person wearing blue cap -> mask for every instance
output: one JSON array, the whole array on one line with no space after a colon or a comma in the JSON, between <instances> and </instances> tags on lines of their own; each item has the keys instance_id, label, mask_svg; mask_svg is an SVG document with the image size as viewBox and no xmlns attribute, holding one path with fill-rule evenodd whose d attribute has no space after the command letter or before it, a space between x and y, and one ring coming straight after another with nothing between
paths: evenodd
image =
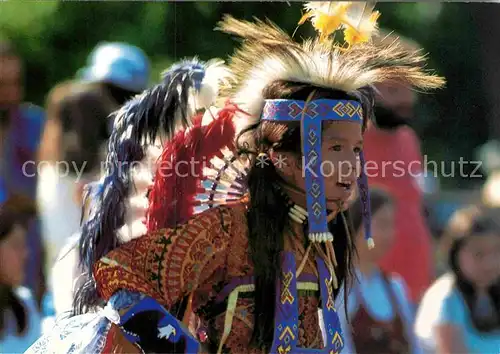
<instances>
[{"instance_id":1,"label":"person wearing blue cap","mask_svg":"<svg viewBox=\"0 0 500 354\"><path fill-rule=\"evenodd\" d=\"M91 53L87 61L87 66L77 71L76 79L56 86L49 95L47 104L48 116L48 123L44 138L44 142L58 145L59 149L54 148L48 153L43 154L43 160L61 160L75 162L71 172L79 174L79 167L86 171L92 170L99 161L99 150L102 144L109 136L109 128L113 123L106 119L109 115L134 95L144 90L147 86L150 74L150 61L140 48L124 43L100 43ZM61 156L57 156L57 150L61 151Z\"/></svg>"},{"instance_id":2,"label":"person wearing blue cap","mask_svg":"<svg viewBox=\"0 0 500 354\"><path fill-rule=\"evenodd\" d=\"M138 93L146 89L149 80L150 70L150 65L148 59L142 50L137 47L124 43L104 43L97 46L89 56L88 66L78 71L77 76L84 81L105 83L110 85L111 89L116 88L123 90L126 95L127 92L134 93Z\"/></svg>"},{"instance_id":3,"label":"person wearing blue cap","mask_svg":"<svg viewBox=\"0 0 500 354\"><path fill-rule=\"evenodd\" d=\"M150 63L148 57L140 48L126 43L105 42L97 45L88 57L86 66L78 71L75 79L56 86L49 95L47 107L48 117L41 159L44 163L40 178L39 198L41 209L44 233L55 247L55 251L59 254L52 278L60 279L53 285L56 314L71 308L73 283L80 273L78 257L74 258L72 250L77 239L81 215L82 192L85 184L99 178L105 151L106 140L113 122L109 116L130 98L144 90L148 85L150 73ZM60 281L61 277L68 281Z\"/></svg>"}]
</instances>

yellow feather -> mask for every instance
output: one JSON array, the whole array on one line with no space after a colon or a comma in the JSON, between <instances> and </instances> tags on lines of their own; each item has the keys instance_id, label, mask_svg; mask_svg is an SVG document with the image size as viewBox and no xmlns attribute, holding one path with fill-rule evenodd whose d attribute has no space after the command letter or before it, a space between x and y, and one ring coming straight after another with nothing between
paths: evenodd
<instances>
[{"instance_id":1,"label":"yellow feather","mask_svg":"<svg viewBox=\"0 0 500 354\"><path fill-rule=\"evenodd\" d=\"M320 36L319 41L324 42L333 33L338 30L343 30L345 40L349 47L355 44L362 43L369 41L377 29L377 21L380 14L378 11L372 12L374 5L373 1L369 3L357 2L309 2L305 4L306 13L301 18L298 24L302 26L308 19Z\"/></svg>"},{"instance_id":2,"label":"yellow feather","mask_svg":"<svg viewBox=\"0 0 500 354\"><path fill-rule=\"evenodd\" d=\"M342 27L348 21L347 17L347 13L352 4L351 2L334 3L332 2L309 2L305 4L306 12L299 21L299 25L303 24L306 20L310 20L313 26L320 36L320 41L323 41L334 32Z\"/></svg>"},{"instance_id":3,"label":"yellow feather","mask_svg":"<svg viewBox=\"0 0 500 354\"><path fill-rule=\"evenodd\" d=\"M310 13L307 13L303 15L298 23L298 25L301 25L305 23L305 21L307 21L312 15L313 17L313 14L309 12Z\"/></svg>"},{"instance_id":4,"label":"yellow feather","mask_svg":"<svg viewBox=\"0 0 500 354\"><path fill-rule=\"evenodd\" d=\"M344 38L347 43L351 46L355 44L368 42L372 36L378 29L377 25L377 21L380 15L379 11L375 11L367 18L362 18L357 28L348 27L344 31Z\"/></svg>"}]
</instances>

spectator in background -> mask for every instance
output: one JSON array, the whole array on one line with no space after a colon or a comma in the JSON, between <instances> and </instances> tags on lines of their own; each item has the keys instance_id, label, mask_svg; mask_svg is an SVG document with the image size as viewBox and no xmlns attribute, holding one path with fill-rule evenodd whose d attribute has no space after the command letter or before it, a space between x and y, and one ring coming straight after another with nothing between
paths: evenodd
<instances>
[{"instance_id":1,"label":"spectator in background","mask_svg":"<svg viewBox=\"0 0 500 354\"><path fill-rule=\"evenodd\" d=\"M438 279L426 293L418 310L415 332L423 347L430 353L444 354L459 353L499 353L500 349L500 233L499 210L488 209L472 206L455 212L441 241L448 256L450 271Z\"/></svg>"},{"instance_id":2,"label":"spectator in background","mask_svg":"<svg viewBox=\"0 0 500 354\"><path fill-rule=\"evenodd\" d=\"M81 209L81 197L84 184L100 178L101 164L104 158L106 141L109 136L109 129L113 123L109 116L131 97L145 89L149 80L150 66L147 56L138 48L124 43L102 43L95 48L88 58L88 66L80 70L77 75L77 80L64 82L53 89L49 95L47 102L48 121L44 134L40 159L48 162L44 166L40 181L44 188L39 190L39 198L41 207L44 234L52 239L57 250L66 242L68 237L79 229Z\"/></svg>"},{"instance_id":3,"label":"spectator in background","mask_svg":"<svg viewBox=\"0 0 500 354\"><path fill-rule=\"evenodd\" d=\"M105 158L106 144L113 121L109 116L129 99L146 88L149 80L150 72L150 62L141 49L125 43L104 43L97 46L88 58L88 66L78 72L78 81L65 82L57 86L49 95L47 109L49 115L47 127L44 135L42 159L53 162L43 172L40 182L44 186L39 195L43 218L44 234L51 238L59 255L51 277L58 280L52 284L55 311L58 314L72 308L73 284L82 271L78 266L79 260L78 253L75 247L79 237L83 187L89 182L100 179L101 165ZM62 174L59 161L64 161L70 168L68 175Z\"/></svg>"},{"instance_id":4,"label":"spectator in background","mask_svg":"<svg viewBox=\"0 0 500 354\"><path fill-rule=\"evenodd\" d=\"M346 320L344 311L338 311L344 332L344 346L343 353L374 354L407 354L422 353L416 341L413 331L414 318L406 290L405 282L399 275L386 273L380 269L377 263L391 247L393 242L395 211L391 196L381 191L372 189L370 193L370 199L372 218L372 234L376 245L374 249L369 249L364 236L364 229L362 225L361 202L359 198L352 203L349 210L353 226L355 240L358 256L355 262L358 281L354 284L348 296L347 310L349 321ZM339 291L336 308L340 309L345 307L343 291Z\"/></svg>"},{"instance_id":5,"label":"spectator in background","mask_svg":"<svg viewBox=\"0 0 500 354\"><path fill-rule=\"evenodd\" d=\"M409 88L396 82L376 86L379 94L375 109L376 125L370 124L365 134L364 146L367 174L369 178L370 185L388 191L394 199L396 213L395 218L395 236L394 245L380 261L381 268L388 273L394 272L401 275L408 285L410 298L415 307L434 277L433 263L432 240L423 212L422 191L419 185L419 177L423 173L422 158L419 139L412 128L406 124L414 118L414 107L417 99L416 94ZM411 50L418 50L418 45L406 39L399 40ZM380 36L378 40L390 42L394 40L395 34Z\"/></svg>"},{"instance_id":6,"label":"spectator in background","mask_svg":"<svg viewBox=\"0 0 500 354\"><path fill-rule=\"evenodd\" d=\"M0 198L4 199L13 193L24 195L35 203L36 197L37 179L36 166L38 150L45 120L45 113L40 107L27 103L23 103L23 87L22 62L13 45L4 39L0 44ZM44 262L44 249L38 220L36 216L28 226L27 245L30 255L26 263L25 285L33 291L38 306L45 291Z\"/></svg>"},{"instance_id":7,"label":"spectator in background","mask_svg":"<svg viewBox=\"0 0 500 354\"><path fill-rule=\"evenodd\" d=\"M30 219L36 216L36 208L33 198L12 195L6 200L0 200L0 353L22 353L32 345L41 334L41 318L31 290L22 286L25 275L25 265L29 255L29 249L27 245L27 229Z\"/></svg>"}]
</instances>

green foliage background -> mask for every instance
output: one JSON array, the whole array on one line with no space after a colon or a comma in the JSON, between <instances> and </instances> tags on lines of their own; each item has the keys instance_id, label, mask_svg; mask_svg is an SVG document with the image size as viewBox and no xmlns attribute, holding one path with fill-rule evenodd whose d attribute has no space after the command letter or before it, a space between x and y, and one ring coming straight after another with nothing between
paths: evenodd
<instances>
[{"instance_id":1,"label":"green foliage background","mask_svg":"<svg viewBox=\"0 0 500 354\"><path fill-rule=\"evenodd\" d=\"M265 2L124 2L112 1L104 2L9 1L0 3L0 34L11 39L26 62L26 99L42 105L46 95L57 82L73 77L75 72L84 65L88 54L99 41L125 41L140 46L150 55L154 66L153 79L158 80L160 72L174 61L184 57L196 55L203 59L218 57L226 58L234 50L235 41L228 36L213 30L223 14L229 13L238 18L268 17L290 33L294 31L301 12L301 3ZM382 13L380 24L420 43L430 54L430 67L448 79L447 89L430 96L421 96L418 108L418 117L413 124L422 138L424 151L432 160L444 160L473 159L474 148L484 142L488 135L488 127L485 117L483 91L479 69L478 49L480 45L467 3L380 3L376 6ZM444 187L471 187L476 181L449 178L441 181ZM300 28L296 36L311 34L311 28Z\"/></svg>"}]
</instances>

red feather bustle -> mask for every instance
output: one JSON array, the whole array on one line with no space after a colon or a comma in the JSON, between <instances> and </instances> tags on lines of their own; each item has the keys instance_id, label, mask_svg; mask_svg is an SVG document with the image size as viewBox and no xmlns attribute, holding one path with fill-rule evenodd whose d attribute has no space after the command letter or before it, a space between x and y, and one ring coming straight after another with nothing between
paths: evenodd
<instances>
[{"instance_id":1,"label":"red feather bustle","mask_svg":"<svg viewBox=\"0 0 500 354\"><path fill-rule=\"evenodd\" d=\"M194 213L195 198L199 191L199 184L203 178L203 167L210 167L210 161L213 157L222 155L221 150L226 147L234 151L235 127L233 120L234 115L241 110L235 105L228 102L218 113L214 120L205 126L201 125L201 115L193 120L194 125L187 130L181 131L166 145L159 159L154 185L149 196L150 200L147 221L148 232L166 228L171 228L186 222Z\"/></svg>"}]
</instances>

